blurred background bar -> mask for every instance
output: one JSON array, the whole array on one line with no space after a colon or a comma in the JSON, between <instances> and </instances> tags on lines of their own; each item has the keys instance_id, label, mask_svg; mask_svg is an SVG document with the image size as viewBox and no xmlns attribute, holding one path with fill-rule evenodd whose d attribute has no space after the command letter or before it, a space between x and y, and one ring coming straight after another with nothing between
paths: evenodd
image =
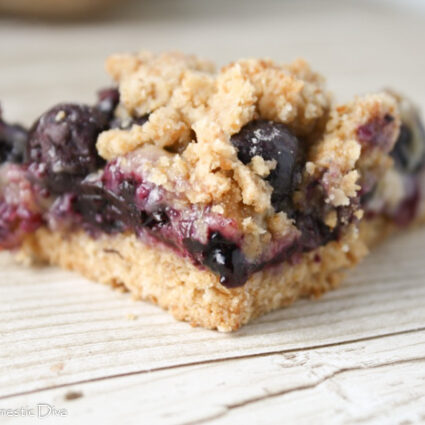
<instances>
[{"instance_id":1,"label":"blurred background bar","mask_svg":"<svg viewBox=\"0 0 425 425\"><path fill-rule=\"evenodd\" d=\"M105 8L109 7L113 0L0 0L0 11L3 13L18 16L23 16L31 18L66 19L75 19L89 16L93 16L98 12Z\"/></svg>"},{"instance_id":2,"label":"blurred background bar","mask_svg":"<svg viewBox=\"0 0 425 425\"><path fill-rule=\"evenodd\" d=\"M327 78L330 87L340 100L344 100L353 94L393 86L425 105L424 87L418 87L425 73L425 56L422 51L425 35L425 0L299 0L295 1L249 0L127 0L0 0L0 74L0 97L6 118L30 122L49 106L60 101L92 101L97 88L111 83L103 68L104 59L109 53L144 49L159 51L176 49L210 58L220 65L237 58L250 56L271 57L278 61L290 61L298 57L304 57Z\"/></svg>"}]
</instances>

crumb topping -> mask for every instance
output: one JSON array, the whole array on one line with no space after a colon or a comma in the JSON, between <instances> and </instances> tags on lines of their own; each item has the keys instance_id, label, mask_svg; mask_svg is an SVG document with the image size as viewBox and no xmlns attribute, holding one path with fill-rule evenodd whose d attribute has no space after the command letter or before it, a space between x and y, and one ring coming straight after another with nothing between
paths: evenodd
<instances>
[{"instance_id":1,"label":"crumb topping","mask_svg":"<svg viewBox=\"0 0 425 425\"><path fill-rule=\"evenodd\" d=\"M306 167L307 174L316 178L322 174L322 180L328 196L328 202L336 207L348 205L360 188L359 182L372 176L375 181L391 166L392 162L387 154L393 147L398 137L400 126L400 120L396 102L393 97L385 93L379 93L357 98L349 104L332 108L323 136L312 148ZM369 125L382 140L380 144L372 144L372 139L365 143L358 131Z\"/></svg>"},{"instance_id":2,"label":"crumb topping","mask_svg":"<svg viewBox=\"0 0 425 425\"><path fill-rule=\"evenodd\" d=\"M266 119L285 124L306 145L305 182L319 181L325 190L327 203L334 208L348 206L360 189L360 183L372 176L382 175L391 164L391 159L386 155L397 139L400 123L395 98L387 93L368 95L342 106L333 107L322 77L313 71L305 61L297 60L288 65L280 65L271 60L247 59L233 62L216 73L211 63L192 56L176 53L154 54L146 52L130 55L114 55L107 60L106 68L119 86L120 104L116 111L117 116L130 118L148 116L147 121L141 125L135 123L129 128L117 128L101 133L97 142L98 153L106 160L143 156L143 178L178 194L190 204L210 204L213 210L235 219L246 238L247 251L256 251L261 244L278 232L296 231L293 221L288 219L284 212L275 212L271 202L272 188L266 178L276 166L276 162L255 155L247 165L241 162L230 140L246 124L255 119ZM385 139L374 145L363 141L359 128L367 135L368 126L384 131ZM331 227L336 225L336 213L331 211L323 220ZM387 124L384 117L393 117Z\"/></svg>"},{"instance_id":3,"label":"crumb topping","mask_svg":"<svg viewBox=\"0 0 425 425\"><path fill-rule=\"evenodd\" d=\"M246 210L245 216L253 217L261 231L267 231L267 219L275 214L270 201L272 189L265 178L276 165L275 161L267 161L257 156L246 166L237 159L236 151L230 142L230 137L252 120L259 117L285 123L296 135L306 135L313 131L329 109L330 98L324 87L323 79L311 70L305 61L298 60L289 65L280 65L270 60L242 60L229 64L216 73L210 63L191 56L175 53L156 55L146 52L133 55L115 55L108 59L106 68L118 84L121 96L120 115L141 117L149 113L149 118L142 126L135 124L129 129L113 129L102 133L98 139L97 146L100 155L107 160L122 157L146 145L155 146L161 150L160 155L168 159L162 164L157 162L148 177L153 182L175 190L175 181L187 180L183 190L190 203L211 203L227 212L226 198L233 203L240 202ZM165 149L175 152L171 159Z\"/></svg>"}]
</instances>

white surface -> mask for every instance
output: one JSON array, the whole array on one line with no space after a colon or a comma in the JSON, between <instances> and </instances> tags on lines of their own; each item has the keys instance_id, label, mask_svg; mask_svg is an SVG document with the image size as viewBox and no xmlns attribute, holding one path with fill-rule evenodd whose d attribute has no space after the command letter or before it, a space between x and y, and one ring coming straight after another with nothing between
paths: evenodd
<instances>
[{"instance_id":1,"label":"white surface","mask_svg":"<svg viewBox=\"0 0 425 425\"><path fill-rule=\"evenodd\" d=\"M102 424L224 424L229 423L326 424L335 423L399 424L425 423L425 285L424 271L425 229L392 239L354 272L342 288L316 302L304 300L289 308L268 315L230 336L175 322L168 314L146 303L134 303L129 296L56 269L23 269L13 264L8 256L0 256L0 408L36 407L37 403L49 403L68 410L67 418L47 418L42 423ZM425 16L408 8L388 8L389 2L339 1L198 1L146 0L119 11L117 20L107 17L96 22L64 25L0 20L0 97L8 118L29 122L47 107L62 100L92 101L96 88L109 83L101 64L109 52L146 48L156 50L179 49L208 57L222 64L242 56L269 56L284 62L303 55L328 78L329 85L340 98L390 85L401 89L425 107L425 56L422 49L425 38ZM41 423L37 418L0 418L1 423ZM66 400L69 390L83 393L81 398ZM138 320L127 320L127 314L136 314Z\"/></svg>"}]
</instances>

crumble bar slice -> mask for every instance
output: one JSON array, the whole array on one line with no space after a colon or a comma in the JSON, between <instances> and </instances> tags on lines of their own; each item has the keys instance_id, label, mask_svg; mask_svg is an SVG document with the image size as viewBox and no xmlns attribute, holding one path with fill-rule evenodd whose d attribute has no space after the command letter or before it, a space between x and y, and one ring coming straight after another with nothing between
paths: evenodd
<instances>
[{"instance_id":1,"label":"crumble bar slice","mask_svg":"<svg viewBox=\"0 0 425 425\"><path fill-rule=\"evenodd\" d=\"M211 63L178 53L156 55L144 52L133 55L116 55L108 59L106 68L119 87L100 91L95 106L62 103L45 112L27 132L23 127L0 122L0 248L20 250L21 255L77 270L91 279L127 288L138 298L151 300L191 324L224 331L235 330L253 318L290 303L301 296L318 295L338 285L343 271L359 262L368 253L368 247L392 231L419 221L424 214L425 184L425 134L416 108L407 100L389 91L359 97L344 106L334 106L321 78L301 59L289 65L279 65L270 60L240 60L215 72Z\"/></svg>"}]
</instances>

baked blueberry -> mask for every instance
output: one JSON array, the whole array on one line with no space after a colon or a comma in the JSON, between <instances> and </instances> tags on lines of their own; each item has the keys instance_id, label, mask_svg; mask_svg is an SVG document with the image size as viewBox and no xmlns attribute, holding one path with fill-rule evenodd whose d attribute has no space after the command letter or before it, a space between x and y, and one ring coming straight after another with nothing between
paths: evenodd
<instances>
[{"instance_id":1,"label":"baked blueberry","mask_svg":"<svg viewBox=\"0 0 425 425\"><path fill-rule=\"evenodd\" d=\"M140 218L140 213L136 211L136 217L132 213L134 212L130 202L126 202L126 199L105 188L100 181L92 182L87 181L80 184L79 192L75 200L74 207L75 211L81 215L86 223L107 233L119 232L129 228L129 224Z\"/></svg>"},{"instance_id":2,"label":"baked blueberry","mask_svg":"<svg viewBox=\"0 0 425 425\"><path fill-rule=\"evenodd\" d=\"M91 225L108 233L130 229L136 232L142 228L158 230L169 223L169 215L171 212L171 208L164 206L158 206L154 211L149 212L138 206L136 201L137 193L140 183L130 178L124 179L115 186L102 183L102 181L91 181L87 179L80 184L78 193L76 196L74 209Z\"/></svg>"},{"instance_id":3,"label":"baked blueberry","mask_svg":"<svg viewBox=\"0 0 425 425\"><path fill-rule=\"evenodd\" d=\"M149 114L146 114L140 117L132 117L127 119L123 119L115 116L114 115L115 110L119 103L120 97L119 92L117 88L106 88L98 92L98 101L96 107L105 117L108 122L108 127L112 129L114 128L125 129L129 129L134 124L138 125L142 125L149 119Z\"/></svg>"},{"instance_id":4,"label":"baked blueberry","mask_svg":"<svg viewBox=\"0 0 425 425\"><path fill-rule=\"evenodd\" d=\"M415 173L421 169L425 161L425 131L423 125L418 116L411 124L410 126L405 123L401 124L400 133L396 143L391 153L391 155L395 162L396 167L401 170L406 172Z\"/></svg>"},{"instance_id":5,"label":"baked blueberry","mask_svg":"<svg viewBox=\"0 0 425 425\"><path fill-rule=\"evenodd\" d=\"M169 223L169 217L167 213L167 207L163 206L162 206L145 217L143 224L145 227L150 228L154 228L158 229L165 226L165 225Z\"/></svg>"},{"instance_id":6,"label":"baked blueberry","mask_svg":"<svg viewBox=\"0 0 425 425\"><path fill-rule=\"evenodd\" d=\"M250 266L239 247L233 242L227 239L219 231L215 231L210 234L207 244L203 244L191 238L183 239L184 246L199 263L205 265L220 276L220 282L227 287L234 287L241 286L246 280L251 270Z\"/></svg>"},{"instance_id":7,"label":"baked blueberry","mask_svg":"<svg viewBox=\"0 0 425 425\"><path fill-rule=\"evenodd\" d=\"M21 163L23 160L26 143L28 134L25 128L16 124L8 124L2 120L2 114L0 108L0 163L6 162Z\"/></svg>"},{"instance_id":8,"label":"baked blueberry","mask_svg":"<svg viewBox=\"0 0 425 425\"><path fill-rule=\"evenodd\" d=\"M103 113L107 117L108 121L112 120L114 113L115 109L119 102L120 97L119 92L117 88L107 88L99 91L98 94L98 101L96 105L96 108Z\"/></svg>"},{"instance_id":9,"label":"baked blueberry","mask_svg":"<svg viewBox=\"0 0 425 425\"><path fill-rule=\"evenodd\" d=\"M254 120L243 127L240 132L232 136L231 141L238 151L238 157L244 164L248 164L254 156L259 156L266 160L276 160L276 166L270 173L267 179L273 188L272 199L272 204L277 211L285 210L290 208L292 193L301 180L302 152L302 147L298 138L283 124L266 120Z\"/></svg>"},{"instance_id":10,"label":"baked blueberry","mask_svg":"<svg viewBox=\"0 0 425 425\"><path fill-rule=\"evenodd\" d=\"M98 154L95 146L98 134L107 128L107 123L103 114L97 109L85 105L73 104L59 104L43 114L31 129L28 140L27 153L27 161L33 165L30 169L41 184L53 193L60 193L75 190L77 184L88 174L96 170L103 165L104 161Z\"/></svg>"},{"instance_id":11,"label":"baked blueberry","mask_svg":"<svg viewBox=\"0 0 425 425\"><path fill-rule=\"evenodd\" d=\"M141 117L139 117L126 119L122 119L117 117L113 118L110 123L110 128L112 129L116 129L114 128L125 130L129 129L135 124L140 126L147 122L149 118L149 114L147 114Z\"/></svg>"},{"instance_id":12,"label":"baked blueberry","mask_svg":"<svg viewBox=\"0 0 425 425\"><path fill-rule=\"evenodd\" d=\"M336 232L334 232L316 215L312 213L307 214L297 213L296 216L296 225L301 234L298 242L300 251L309 251L325 244L336 237Z\"/></svg>"}]
</instances>

